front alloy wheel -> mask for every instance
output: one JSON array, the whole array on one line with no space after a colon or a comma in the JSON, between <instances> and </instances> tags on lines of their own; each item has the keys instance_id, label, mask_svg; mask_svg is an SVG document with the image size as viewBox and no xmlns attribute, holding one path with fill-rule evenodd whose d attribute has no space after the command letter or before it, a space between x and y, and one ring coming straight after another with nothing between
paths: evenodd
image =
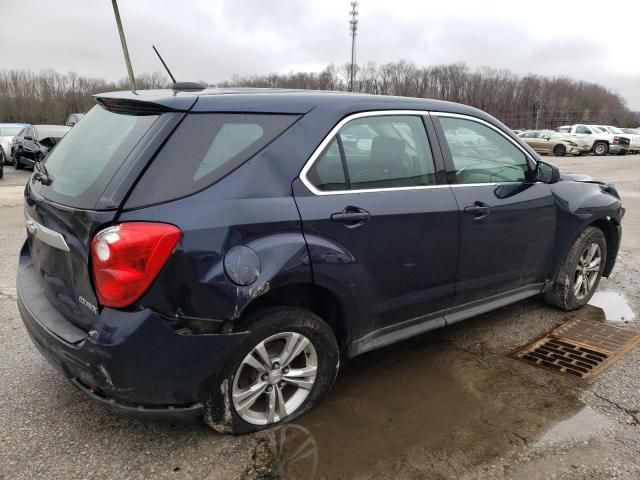
<instances>
[{"instance_id":1,"label":"front alloy wheel","mask_svg":"<svg viewBox=\"0 0 640 480\"><path fill-rule=\"evenodd\" d=\"M258 344L243 360L234 377L232 392L233 406L240 417L248 423L255 425L265 425L278 422L296 411L309 395L315 383L318 366L318 359L316 351L310 340L303 335L295 332L285 332L271 336Z\"/></svg>"},{"instance_id":2,"label":"front alloy wheel","mask_svg":"<svg viewBox=\"0 0 640 480\"><path fill-rule=\"evenodd\" d=\"M607 247L606 238L602 230L591 226L581 232L573 243L560 267L554 282L545 293L546 300L551 304L564 310L574 310L583 306L589 302L598 285L606 264Z\"/></svg>"},{"instance_id":3,"label":"front alloy wheel","mask_svg":"<svg viewBox=\"0 0 640 480\"><path fill-rule=\"evenodd\" d=\"M600 246L594 242L587 246L584 250L579 260L574 274L573 285L574 294L578 300L582 300L591 293L598 279L599 275L602 258L602 254Z\"/></svg>"}]
</instances>

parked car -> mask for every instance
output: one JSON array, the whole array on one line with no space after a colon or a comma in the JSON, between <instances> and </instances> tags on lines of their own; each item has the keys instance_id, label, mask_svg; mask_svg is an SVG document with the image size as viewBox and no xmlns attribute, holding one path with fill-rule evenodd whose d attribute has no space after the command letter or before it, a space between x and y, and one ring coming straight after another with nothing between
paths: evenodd
<instances>
[{"instance_id":1,"label":"parked car","mask_svg":"<svg viewBox=\"0 0 640 480\"><path fill-rule=\"evenodd\" d=\"M563 156L567 154L574 155L581 155L583 151L578 144L565 135L561 133L553 131L541 131L531 130L523 132L519 135L522 139L538 153L543 154L553 154L556 156ZM590 147L586 146L587 152Z\"/></svg>"},{"instance_id":2,"label":"parked car","mask_svg":"<svg viewBox=\"0 0 640 480\"><path fill-rule=\"evenodd\" d=\"M0 165L12 165L11 144L13 139L23 128L27 126L26 124L16 123L0 123Z\"/></svg>"},{"instance_id":3,"label":"parked car","mask_svg":"<svg viewBox=\"0 0 640 480\"><path fill-rule=\"evenodd\" d=\"M622 129L612 126L597 126L599 128L612 134L626 138L629 140L629 153L635 153L640 151L640 137L639 135L626 132Z\"/></svg>"},{"instance_id":4,"label":"parked car","mask_svg":"<svg viewBox=\"0 0 640 480\"><path fill-rule=\"evenodd\" d=\"M629 140L623 136L619 135L615 135L603 129L597 128L591 125L577 124L568 126L562 126L557 129L559 132L568 134L572 137L577 137L582 139L587 142L591 150L596 155L601 156L609 154L623 154L627 153L629 146Z\"/></svg>"},{"instance_id":5,"label":"parked car","mask_svg":"<svg viewBox=\"0 0 640 480\"><path fill-rule=\"evenodd\" d=\"M72 127L77 124L80 120L85 114L83 113L73 113L68 116L68 117L65 123L66 126Z\"/></svg>"},{"instance_id":6,"label":"parked car","mask_svg":"<svg viewBox=\"0 0 640 480\"><path fill-rule=\"evenodd\" d=\"M58 125L32 125L23 129L16 137L12 147L13 151L12 153L16 170L26 167L31 167L44 158L47 154L64 136L70 127Z\"/></svg>"},{"instance_id":7,"label":"parked car","mask_svg":"<svg viewBox=\"0 0 640 480\"><path fill-rule=\"evenodd\" d=\"M35 170L25 189L26 241L21 250L17 280L18 307L29 334L44 356L89 397L115 411L135 416L202 417L217 431L242 433L297 419L327 393L345 359L542 293L553 306L572 311L588 303L602 276L609 276L616 261L624 211L616 188L583 175L562 174L496 119L477 109L449 102L383 96L251 89L206 90L115 92L95 96L98 103Z\"/></svg>"},{"instance_id":8,"label":"parked car","mask_svg":"<svg viewBox=\"0 0 640 480\"><path fill-rule=\"evenodd\" d=\"M626 128L620 129L625 133L633 135L631 140L630 149L635 153L640 153L640 129Z\"/></svg>"}]
</instances>

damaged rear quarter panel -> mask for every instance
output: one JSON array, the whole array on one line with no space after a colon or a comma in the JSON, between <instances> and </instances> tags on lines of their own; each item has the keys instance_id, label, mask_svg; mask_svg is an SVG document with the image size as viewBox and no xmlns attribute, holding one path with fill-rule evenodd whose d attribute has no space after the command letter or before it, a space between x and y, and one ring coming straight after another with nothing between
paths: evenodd
<instances>
[{"instance_id":1,"label":"damaged rear quarter panel","mask_svg":"<svg viewBox=\"0 0 640 480\"><path fill-rule=\"evenodd\" d=\"M183 231L183 237L175 251L149 290L139 301L140 305L169 316L179 315L222 320L235 320L251 301L272 289L291 283L312 283L312 277L305 240L302 234L299 216L292 196L285 190L279 195L246 198L231 175L211 188L189 197L163 205L159 205L123 213L119 221L157 221L175 224ZM225 274L223 262L225 253L235 245L247 245L259 255L261 267L260 275L254 283L246 286L234 285Z\"/></svg>"}]
</instances>

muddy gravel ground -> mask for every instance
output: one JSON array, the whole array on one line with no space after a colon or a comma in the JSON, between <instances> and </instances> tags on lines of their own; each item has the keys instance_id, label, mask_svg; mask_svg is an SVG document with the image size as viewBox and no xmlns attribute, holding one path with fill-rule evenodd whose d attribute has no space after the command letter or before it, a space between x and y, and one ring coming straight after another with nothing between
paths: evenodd
<instances>
[{"instance_id":1,"label":"muddy gravel ground","mask_svg":"<svg viewBox=\"0 0 640 480\"><path fill-rule=\"evenodd\" d=\"M507 357L508 353L570 317L534 298L354 359L344 366L333 390L318 407L297 423L253 435L235 437L218 435L199 423L187 424L149 423L118 418L91 402L57 373L33 347L18 315L14 282L19 249L25 237L21 204L22 188L29 174L6 167L0 190L0 479L60 478L177 478L236 479L304 478L515 479L541 478L580 479L640 478L640 350L632 351L590 384L529 366ZM617 184L627 209L620 259L611 278L603 280L592 304L576 314L640 329L640 155L621 157L551 158L565 171L587 173Z\"/></svg>"}]
</instances>

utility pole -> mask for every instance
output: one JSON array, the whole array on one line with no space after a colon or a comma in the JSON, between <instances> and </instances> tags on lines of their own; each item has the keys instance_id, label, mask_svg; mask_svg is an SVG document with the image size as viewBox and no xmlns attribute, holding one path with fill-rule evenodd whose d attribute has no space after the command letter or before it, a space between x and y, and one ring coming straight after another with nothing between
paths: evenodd
<instances>
[{"instance_id":1,"label":"utility pole","mask_svg":"<svg viewBox=\"0 0 640 480\"><path fill-rule=\"evenodd\" d=\"M357 19L358 13L357 9L358 3L357 1L351 1L351 10L350 14L351 18L350 22L351 46L351 57L350 80L350 86L349 90L353 93L354 89L355 66L356 58L355 43L357 32L358 21Z\"/></svg>"},{"instance_id":2,"label":"utility pole","mask_svg":"<svg viewBox=\"0 0 640 480\"><path fill-rule=\"evenodd\" d=\"M135 80L130 59L125 37L123 28L116 0L112 0L112 4L120 38L128 74L129 81L132 91L135 92L136 90Z\"/></svg>"}]
</instances>

